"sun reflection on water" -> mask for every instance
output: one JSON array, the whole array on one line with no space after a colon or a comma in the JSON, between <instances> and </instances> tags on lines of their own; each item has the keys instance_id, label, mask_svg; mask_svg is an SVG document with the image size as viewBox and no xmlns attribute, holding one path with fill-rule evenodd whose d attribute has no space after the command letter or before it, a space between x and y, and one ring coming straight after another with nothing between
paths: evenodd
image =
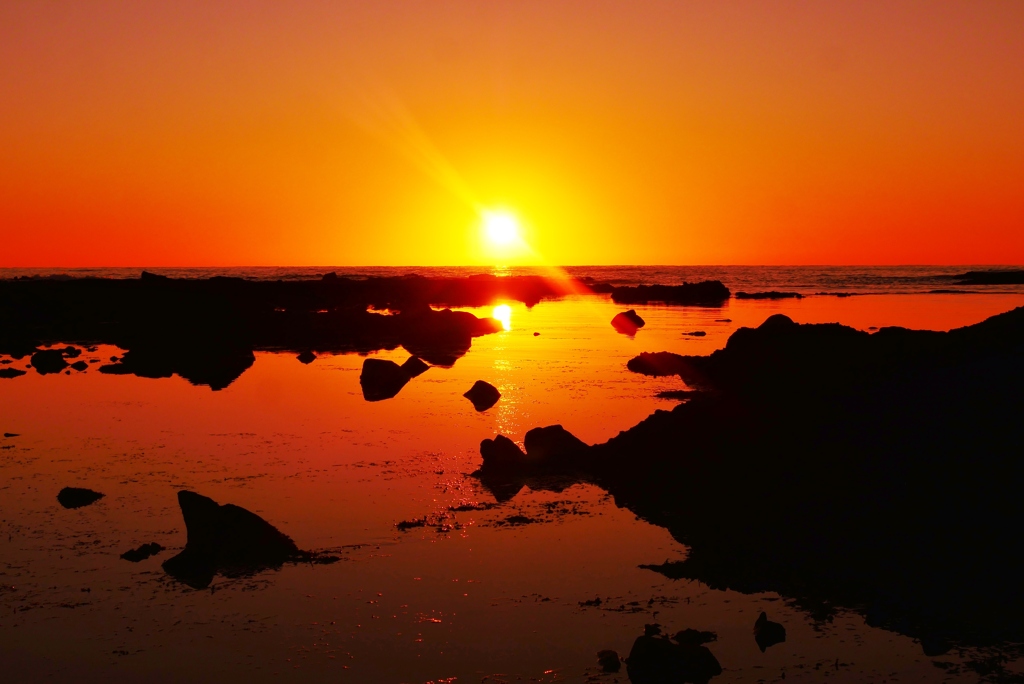
<instances>
[{"instance_id":1,"label":"sun reflection on water","mask_svg":"<svg viewBox=\"0 0 1024 684\"><path fill-rule=\"evenodd\" d=\"M494 307L492 314L492 317L500 321L504 330L507 331L511 329L511 306L503 304Z\"/></svg>"}]
</instances>

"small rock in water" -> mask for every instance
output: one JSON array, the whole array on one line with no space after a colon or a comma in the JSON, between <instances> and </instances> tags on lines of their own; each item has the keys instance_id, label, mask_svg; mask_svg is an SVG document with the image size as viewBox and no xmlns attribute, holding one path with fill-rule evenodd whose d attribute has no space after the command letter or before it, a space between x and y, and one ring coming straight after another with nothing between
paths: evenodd
<instances>
[{"instance_id":1,"label":"small rock in water","mask_svg":"<svg viewBox=\"0 0 1024 684\"><path fill-rule=\"evenodd\" d=\"M415 356L411 356L401 365L401 369L406 373L407 377L411 379L420 375L424 372L429 369L430 366L419 358Z\"/></svg>"},{"instance_id":2,"label":"small rock in water","mask_svg":"<svg viewBox=\"0 0 1024 684\"><path fill-rule=\"evenodd\" d=\"M695 337L702 337L706 336L706 332L701 330L697 330L699 331L684 332L683 335Z\"/></svg>"},{"instance_id":3,"label":"small rock in water","mask_svg":"<svg viewBox=\"0 0 1024 684\"><path fill-rule=\"evenodd\" d=\"M19 433L15 433L5 432L3 436L5 437L3 438L11 438L20 436L20 434Z\"/></svg>"},{"instance_id":4,"label":"small rock in water","mask_svg":"<svg viewBox=\"0 0 1024 684\"><path fill-rule=\"evenodd\" d=\"M159 553L163 551L164 547L156 543L145 543L137 548L127 551L119 556L123 559L135 563L139 562Z\"/></svg>"},{"instance_id":5,"label":"small rock in water","mask_svg":"<svg viewBox=\"0 0 1024 684\"><path fill-rule=\"evenodd\" d=\"M400 531L405 531L409 529L420 527L424 527L426 523L425 519L417 519L415 520L404 520L399 522L394 526Z\"/></svg>"},{"instance_id":6,"label":"small rock in water","mask_svg":"<svg viewBox=\"0 0 1024 684\"><path fill-rule=\"evenodd\" d=\"M469 399L477 411L484 411L492 407L500 399L501 395L497 388L482 380L478 380L463 396Z\"/></svg>"},{"instance_id":7,"label":"small rock in water","mask_svg":"<svg viewBox=\"0 0 1024 684\"><path fill-rule=\"evenodd\" d=\"M87 506L104 497L104 494L85 488L69 487L65 487L58 493L57 498L58 502L66 509L73 509Z\"/></svg>"},{"instance_id":8,"label":"small rock in water","mask_svg":"<svg viewBox=\"0 0 1024 684\"><path fill-rule=\"evenodd\" d=\"M755 623L754 628L754 632L755 640L762 653L769 647L778 643L786 642L786 632L784 626L778 623L768 620L766 613L762 611Z\"/></svg>"},{"instance_id":9,"label":"small rock in water","mask_svg":"<svg viewBox=\"0 0 1024 684\"><path fill-rule=\"evenodd\" d=\"M724 319L716 319L715 322L724 323L731 323L733 319L726 318L722 318Z\"/></svg>"},{"instance_id":10,"label":"small rock in water","mask_svg":"<svg viewBox=\"0 0 1024 684\"><path fill-rule=\"evenodd\" d=\"M534 331L533 336L539 336L540 334L539 332L535 332Z\"/></svg>"},{"instance_id":11,"label":"small rock in water","mask_svg":"<svg viewBox=\"0 0 1024 684\"><path fill-rule=\"evenodd\" d=\"M613 317L611 323L618 333L629 335L634 335L638 329L644 327L645 321L632 309L625 312L622 312Z\"/></svg>"},{"instance_id":12,"label":"small rock in water","mask_svg":"<svg viewBox=\"0 0 1024 684\"><path fill-rule=\"evenodd\" d=\"M21 376L26 374L26 372L22 370L14 368L4 368L0 370L0 378L12 378Z\"/></svg>"},{"instance_id":13,"label":"small rock in water","mask_svg":"<svg viewBox=\"0 0 1024 684\"><path fill-rule=\"evenodd\" d=\"M304 364L309 364L313 362L317 357L312 351L306 350L301 353L296 357L298 361Z\"/></svg>"},{"instance_id":14,"label":"small rock in water","mask_svg":"<svg viewBox=\"0 0 1024 684\"><path fill-rule=\"evenodd\" d=\"M409 380L408 374L397 364L392 361L373 358L364 359L362 370L359 379L364 398L368 401L378 401L391 398L397 395Z\"/></svg>"},{"instance_id":15,"label":"small rock in water","mask_svg":"<svg viewBox=\"0 0 1024 684\"><path fill-rule=\"evenodd\" d=\"M72 363L70 367L75 370L80 372L85 371L88 367L88 363L80 360Z\"/></svg>"},{"instance_id":16,"label":"small rock in water","mask_svg":"<svg viewBox=\"0 0 1024 684\"><path fill-rule=\"evenodd\" d=\"M619 657L616 651L609 649L598 651L597 657L599 665L604 673L613 673L620 671L621 663Z\"/></svg>"}]
</instances>

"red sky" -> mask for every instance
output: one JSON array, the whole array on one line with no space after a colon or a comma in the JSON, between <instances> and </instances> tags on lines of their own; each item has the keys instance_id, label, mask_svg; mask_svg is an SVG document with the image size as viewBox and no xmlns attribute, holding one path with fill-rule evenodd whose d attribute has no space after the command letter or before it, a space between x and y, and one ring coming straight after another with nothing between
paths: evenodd
<instances>
[{"instance_id":1,"label":"red sky","mask_svg":"<svg viewBox=\"0 0 1024 684\"><path fill-rule=\"evenodd\" d=\"M1024 2L440 2L59 2L6 0L0 8L0 266L466 264L523 259L559 264L624 263L770 263L775 264L1024 263ZM501 254L480 244L480 210L501 208L516 215L534 255Z\"/></svg>"}]
</instances>

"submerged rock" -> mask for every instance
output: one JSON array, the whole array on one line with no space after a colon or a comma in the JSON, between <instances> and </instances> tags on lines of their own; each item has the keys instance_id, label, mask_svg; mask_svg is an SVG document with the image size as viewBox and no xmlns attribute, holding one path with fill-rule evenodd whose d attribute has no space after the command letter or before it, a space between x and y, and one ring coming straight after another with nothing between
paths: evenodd
<instances>
[{"instance_id":1,"label":"submerged rock","mask_svg":"<svg viewBox=\"0 0 1024 684\"><path fill-rule=\"evenodd\" d=\"M634 335L640 327L641 328L645 325L645 321L632 309L616 314L612 319L611 324L618 333L629 335Z\"/></svg>"},{"instance_id":2,"label":"submerged rock","mask_svg":"<svg viewBox=\"0 0 1024 684\"><path fill-rule=\"evenodd\" d=\"M302 352L296 357L298 361L302 363L307 365L313 362L317 358L316 354L309 350L307 350Z\"/></svg>"},{"instance_id":3,"label":"submerged rock","mask_svg":"<svg viewBox=\"0 0 1024 684\"><path fill-rule=\"evenodd\" d=\"M597 653L598 664L601 668L602 672L609 673L619 672L621 667L620 659L617 652L610 649L602 650Z\"/></svg>"},{"instance_id":4,"label":"submerged rock","mask_svg":"<svg viewBox=\"0 0 1024 684\"><path fill-rule=\"evenodd\" d=\"M757 645L763 654L770 646L786 641L786 631L783 625L769 620L766 613L762 611L755 623L753 632Z\"/></svg>"},{"instance_id":5,"label":"submerged rock","mask_svg":"<svg viewBox=\"0 0 1024 684\"><path fill-rule=\"evenodd\" d=\"M278 568L286 562L333 562L336 558L299 550L293 540L259 516L241 507L231 504L220 504L209 498L193 492L183 490L178 492L178 500L187 531L186 546L180 553L163 563L162 568L175 579L195 588L203 588L209 585L216 573L231 577L245 576L267 569Z\"/></svg>"},{"instance_id":6,"label":"submerged rock","mask_svg":"<svg viewBox=\"0 0 1024 684\"><path fill-rule=\"evenodd\" d=\"M87 506L97 501L106 495L86 488L69 487L65 487L57 494L57 499L61 506L67 509L73 509Z\"/></svg>"},{"instance_id":7,"label":"submerged rock","mask_svg":"<svg viewBox=\"0 0 1024 684\"><path fill-rule=\"evenodd\" d=\"M68 365L61 350L55 349L48 349L35 352L31 357L31 366L41 375L61 373Z\"/></svg>"},{"instance_id":8,"label":"submerged rock","mask_svg":"<svg viewBox=\"0 0 1024 684\"><path fill-rule=\"evenodd\" d=\"M501 395L497 388L482 380L478 380L474 384L463 396L469 399L477 411L484 411L492 407L500 399Z\"/></svg>"},{"instance_id":9,"label":"submerged rock","mask_svg":"<svg viewBox=\"0 0 1024 684\"><path fill-rule=\"evenodd\" d=\"M121 558L130 562L136 563L146 559L163 551L164 547L157 543L145 543L136 548L132 549L121 554Z\"/></svg>"}]
</instances>

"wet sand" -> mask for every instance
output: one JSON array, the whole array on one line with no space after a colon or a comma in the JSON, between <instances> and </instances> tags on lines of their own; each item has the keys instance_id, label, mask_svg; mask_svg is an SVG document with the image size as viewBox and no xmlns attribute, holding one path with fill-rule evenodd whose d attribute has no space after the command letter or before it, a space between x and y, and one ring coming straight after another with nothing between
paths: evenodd
<instances>
[{"instance_id":1,"label":"wet sand","mask_svg":"<svg viewBox=\"0 0 1024 684\"><path fill-rule=\"evenodd\" d=\"M358 386L361 355L324 355L304 366L291 354L258 353L255 364L221 392L193 386L180 378L151 379L86 372L0 380L0 430L21 435L0 441L0 522L0 617L4 661L15 682L72 674L82 681L129 681L333 679L356 682L490 681L626 681L625 673L599 674L596 653L610 647L624 656L646 623L659 622L669 633L688 627L719 634L711 648L725 670L717 681L832 681L978 681L969 664L992 653L974 651L929 658L912 639L867 626L857 614L843 612L823 623L777 595L712 590L693 581L669 580L638 565L686 558L686 549L661 528L638 520L595 486L574 485L561 492L523 492L500 507L470 474L480 465L479 440L501 433L520 440L530 427L559 423L589 443L604 441L672 402L654 394L683 387L678 378L648 378L625 371L626 360L645 350L704 355L720 347L739 325L758 325L771 313L784 312L799 322L838 321L864 329L889 325L936 329L959 327L1023 304L1021 295L888 295L775 301L732 301L720 309L633 306L647 323L633 339L616 333L607 322L624 308L596 295L541 302L531 309L511 302L510 330L480 337L452 368L431 368L387 401L366 403ZM174 494L182 487L250 509L290 535L301 548L330 551L343 559L330 566L290 565L246 578L216 578L209 589L195 591L167 577L159 565L184 545L184 527ZM750 631L761 609L786 626L788 639L761 654ZM55 496L65 486L87 486L107 495L88 507L65 511ZM499 387L503 398L481 414L462 395L479 378ZM118 557L145 542L158 542L169 550L135 565ZM82 359L106 359L119 350L102 346ZM402 363L409 355L400 349L373 355ZM402 532L395 524L420 520L426 524ZM489 317L490 307L471 311Z\"/></svg>"}]
</instances>

